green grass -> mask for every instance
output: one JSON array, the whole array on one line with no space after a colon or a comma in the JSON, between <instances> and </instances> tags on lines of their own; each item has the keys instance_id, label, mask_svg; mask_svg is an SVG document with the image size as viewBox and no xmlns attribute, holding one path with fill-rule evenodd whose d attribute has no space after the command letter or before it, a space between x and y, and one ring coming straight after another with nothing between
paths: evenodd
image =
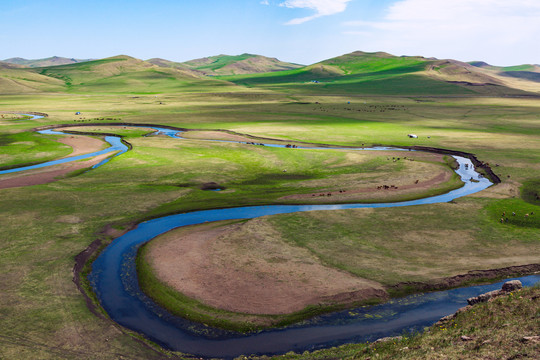
<instances>
[{"instance_id":1,"label":"green grass","mask_svg":"<svg viewBox=\"0 0 540 360\"><path fill-rule=\"evenodd\" d=\"M524 183L521 189L521 196L523 200L531 204L536 205L540 205L540 180L532 180L524 182Z\"/></svg>"},{"instance_id":2,"label":"green grass","mask_svg":"<svg viewBox=\"0 0 540 360\"><path fill-rule=\"evenodd\" d=\"M424 70L426 66L429 62L425 60L412 57L398 57L382 55L378 57L377 53L364 53L359 56L355 53L351 53L324 61L320 64L336 66L348 74L371 73L379 73L398 74L415 72Z\"/></svg>"},{"instance_id":3,"label":"green grass","mask_svg":"<svg viewBox=\"0 0 540 360\"><path fill-rule=\"evenodd\" d=\"M501 69L504 71L534 71L534 69L535 69L533 65L525 64L523 65L512 66L504 67Z\"/></svg>"},{"instance_id":4,"label":"green grass","mask_svg":"<svg viewBox=\"0 0 540 360\"><path fill-rule=\"evenodd\" d=\"M502 268L508 266L505 249L510 246L516 258L520 257L523 264L535 262L533 254L539 251L540 243L535 235L536 218L529 223L515 221L511 226L499 223L493 213L501 208L500 201L488 201L485 206L486 213L479 211L476 201L459 199L456 203L427 205L415 208L413 212L406 208L391 208L370 210L364 209L345 211L286 214L269 217L266 221L281 234L284 241L307 249L324 263L361 277L380 282L390 286L400 282L413 281L429 282L439 278L452 276L476 269Z\"/></svg>"},{"instance_id":5,"label":"green grass","mask_svg":"<svg viewBox=\"0 0 540 360\"><path fill-rule=\"evenodd\" d=\"M540 228L540 206L528 203L520 199L505 199L493 203L486 208L489 214L492 219L498 221L507 226L513 226L535 228Z\"/></svg>"},{"instance_id":6,"label":"green grass","mask_svg":"<svg viewBox=\"0 0 540 360\"><path fill-rule=\"evenodd\" d=\"M0 170L8 169L16 167L31 165L56 159L68 155L72 152L72 148L56 141L49 135L43 135L31 132L24 132L12 134L0 134Z\"/></svg>"}]
</instances>

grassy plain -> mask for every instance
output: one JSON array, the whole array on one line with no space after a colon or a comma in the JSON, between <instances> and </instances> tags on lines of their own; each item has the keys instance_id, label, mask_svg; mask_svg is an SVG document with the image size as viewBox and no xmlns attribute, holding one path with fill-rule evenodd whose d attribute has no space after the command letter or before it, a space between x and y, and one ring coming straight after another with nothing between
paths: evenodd
<instances>
[{"instance_id":1,"label":"grassy plain","mask_svg":"<svg viewBox=\"0 0 540 360\"><path fill-rule=\"evenodd\" d=\"M311 91L320 84L276 83L266 86L252 82L248 89L238 80L209 84L198 79L192 82L152 81L168 76L163 72L121 77L122 83L110 83L102 77L79 77L83 69L57 67L56 75L33 89L56 89L57 93L11 94L0 96L0 111L38 111L50 114L48 118L21 121L1 120L0 137L5 143L32 142L34 147L22 152L1 148L10 157L1 166L27 163L65 155L66 148L29 132L32 128L45 125L114 122L151 123L196 129L226 129L241 133L287 140L355 146L379 144L403 146L422 145L472 152L491 165L504 182L481 193L453 203L406 209L382 209L321 215L313 214L288 215L265 219L267 225L278 229L291 244L307 248L327 265L388 284L409 279L426 280L480 267L489 268L538 262L538 222L540 207L533 194L538 192L537 180L540 176L540 100L533 97L478 97L448 83L453 90L430 90L431 82L421 94L407 91L407 85L419 88L419 78L397 74L369 83L360 77L353 83ZM155 137L143 138L129 131L123 133L134 149L91 172L45 185L0 190L0 291L0 357L12 359L43 358L107 359L167 357L120 331L112 322L92 315L72 281L73 258L98 237L110 242L112 235L100 232L108 223L119 229L146 218L196 209L285 202L278 198L306 190L298 184L304 181L365 172L377 159L350 165L343 152L315 153ZM225 184L229 190L217 193L199 190L199 184L211 181ZM360 354L366 347L362 345L320 356L351 356ZM500 224L500 214L513 210L520 215ZM397 269L378 273L378 265L394 263ZM392 96L380 96L389 84L395 85ZM35 83L45 75L36 73L23 84ZM339 237L320 230L320 223L332 229ZM407 133L416 133L419 139L408 139ZM149 77L154 87L145 87ZM333 238L332 247L323 240ZM345 251L347 256L339 256L338 249ZM525 220L524 213L536 213ZM436 342L448 342L440 335ZM306 235L296 233L300 226ZM448 351L448 347L430 346ZM325 166L329 160L335 167Z\"/></svg>"}]
</instances>

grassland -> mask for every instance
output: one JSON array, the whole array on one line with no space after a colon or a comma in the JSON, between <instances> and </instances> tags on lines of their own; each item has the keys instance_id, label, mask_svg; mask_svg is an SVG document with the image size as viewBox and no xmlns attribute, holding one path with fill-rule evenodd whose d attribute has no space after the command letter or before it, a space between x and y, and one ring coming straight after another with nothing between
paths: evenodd
<instances>
[{"instance_id":1,"label":"grassland","mask_svg":"<svg viewBox=\"0 0 540 360\"><path fill-rule=\"evenodd\" d=\"M226 129L240 133L286 140L354 146L378 144L404 146L421 145L473 152L502 178L502 183L481 193L450 204L396 210L353 211L326 216L290 215L266 219L266 225L280 230L283 242L303 246L332 266L388 284L413 278L421 281L456 273L454 252L470 262L461 263L463 272L476 267L476 261L485 268L538 262L538 222L540 207L536 199L540 174L540 101L533 97L477 96L465 87L437 82L424 82L420 73L346 74L347 68L332 72L336 84L319 91L320 84L302 84L312 76L287 73L222 80L189 78L150 68L141 67L130 60L68 65L54 70L38 70L2 69L0 111L38 111L50 114L48 118L21 121L3 120L0 124L0 139L25 151L2 147L11 166L64 155L67 149L50 139L30 133L34 127L47 125L116 122L151 123L195 129ZM177 355L156 352L119 329L110 321L92 315L71 279L74 258L98 237L106 242L136 221L166 214L208 208L284 202L278 198L310 189L298 186L302 181L327 179L368 170L376 158L352 167L341 152L318 154L188 140L180 141L163 137L142 138L138 132L123 131L133 150L90 172L44 185L0 190L0 271L1 357L11 359L44 358L114 359L119 358L160 358ZM438 337L409 345L411 358L443 352L457 358L475 354L469 343L452 351L450 347L455 341L442 330L434 330ZM514 339L505 346L485 345L487 357L518 353L517 329L513 324L499 339ZM364 345L352 346L313 355L317 357L375 356L375 348ZM335 249L323 245L317 224L324 224L341 235L334 243L348 255L339 257ZM362 249L383 264L397 264L397 269L378 274L376 261L355 264ZM199 184L212 181L225 184L231 192L200 191ZM470 324L490 317L465 317L454 331L470 331ZM531 318L515 313L515 324L529 324ZM393 357L400 350L388 347L380 356ZM397 84L392 96L384 95L387 84ZM486 323L482 335L492 331L498 323ZM501 224L501 214L518 214ZM134 67L125 71L117 65L130 62ZM106 73L119 70L117 83ZM337 84L338 73L345 76L341 85ZM408 139L407 133L416 133L419 139ZM102 232L111 223L114 231ZM340 166L326 167L326 160ZM301 226L305 235L294 233ZM523 214L535 212L526 220Z\"/></svg>"}]
</instances>

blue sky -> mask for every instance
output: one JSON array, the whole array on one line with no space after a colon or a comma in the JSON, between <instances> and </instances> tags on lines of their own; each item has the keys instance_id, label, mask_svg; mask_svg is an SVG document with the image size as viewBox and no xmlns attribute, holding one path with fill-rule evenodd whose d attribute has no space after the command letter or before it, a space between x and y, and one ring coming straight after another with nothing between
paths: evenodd
<instances>
[{"instance_id":1,"label":"blue sky","mask_svg":"<svg viewBox=\"0 0 540 360\"><path fill-rule=\"evenodd\" d=\"M286 61L308 64L357 50L368 51L384 51L396 55L422 55L427 57L450 58L464 61L483 60L496 65L510 65L528 63L540 63L540 0L274 0L94 0L90 1L68 0L0 0L1 29L0 36L0 59L18 56L31 59L48 57L53 55L80 58L100 58L123 54L143 59L159 57L175 61L184 61L209 55L251 53L274 57Z\"/></svg>"}]
</instances>

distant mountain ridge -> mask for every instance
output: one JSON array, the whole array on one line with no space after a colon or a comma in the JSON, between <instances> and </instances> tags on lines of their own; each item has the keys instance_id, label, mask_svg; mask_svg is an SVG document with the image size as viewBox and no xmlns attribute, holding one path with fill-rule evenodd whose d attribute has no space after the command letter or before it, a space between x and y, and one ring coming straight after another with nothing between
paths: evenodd
<instances>
[{"instance_id":1,"label":"distant mountain ridge","mask_svg":"<svg viewBox=\"0 0 540 360\"><path fill-rule=\"evenodd\" d=\"M49 58L39 59L31 59L31 60L18 57L1 60L4 62L19 65L30 67L41 67L63 65L90 61L94 59L77 59L54 56Z\"/></svg>"},{"instance_id":2,"label":"distant mountain ridge","mask_svg":"<svg viewBox=\"0 0 540 360\"><path fill-rule=\"evenodd\" d=\"M518 72L505 73L496 68L484 67L477 67L467 63L451 59L445 60L420 56L396 56L383 52L370 52L356 51L293 70L271 73L219 77L246 87L258 87L270 90L283 91L304 91L312 93L361 94L396 95L419 94L442 95L515 95L540 94L540 87L536 72L529 72L525 74ZM502 69L508 71L525 69L536 70L528 65Z\"/></svg>"},{"instance_id":3,"label":"distant mountain ridge","mask_svg":"<svg viewBox=\"0 0 540 360\"><path fill-rule=\"evenodd\" d=\"M217 89L224 86L233 86L233 84L194 74L190 72L172 68L164 68L139 59L124 55L120 55L104 59L58 65L31 68L9 63L0 62L0 94L38 93L47 92L72 93L128 93L149 94L184 91L187 87L192 91L200 91L207 88Z\"/></svg>"},{"instance_id":4,"label":"distant mountain ridge","mask_svg":"<svg viewBox=\"0 0 540 360\"><path fill-rule=\"evenodd\" d=\"M426 58L422 56L396 56L383 52L368 52L356 51L306 66L283 62L277 59L251 54L213 56L184 62L177 62L156 58L145 61L124 55L97 60L81 61L69 58L64 65L65 58L54 57L46 59L52 65L31 67L21 64L22 60L15 58L8 62L0 62L0 94L56 92L81 93L148 93L226 91L255 91L300 92L319 94L433 95L540 96L540 65L521 65L509 67L496 67L480 61L468 63L450 59Z\"/></svg>"}]
</instances>

